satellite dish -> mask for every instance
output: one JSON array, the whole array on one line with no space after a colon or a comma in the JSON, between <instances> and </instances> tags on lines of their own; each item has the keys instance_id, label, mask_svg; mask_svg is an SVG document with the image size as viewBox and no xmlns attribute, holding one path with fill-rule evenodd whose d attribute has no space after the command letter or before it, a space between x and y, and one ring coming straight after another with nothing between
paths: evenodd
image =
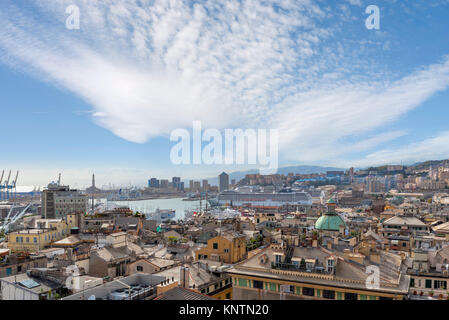
<instances>
[{"instance_id":1,"label":"satellite dish","mask_svg":"<svg viewBox=\"0 0 449 320\"><path fill-rule=\"evenodd\" d=\"M96 300L96 299L95 295L91 295L88 299L89 300Z\"/></svg>"}]
</instances>

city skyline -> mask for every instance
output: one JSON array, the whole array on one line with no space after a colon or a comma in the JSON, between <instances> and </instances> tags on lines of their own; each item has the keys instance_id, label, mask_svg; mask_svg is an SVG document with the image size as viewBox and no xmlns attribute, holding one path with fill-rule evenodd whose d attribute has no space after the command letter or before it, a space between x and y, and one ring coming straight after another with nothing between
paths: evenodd
<instances>
[{"instance_id":1,"label":"city skyline","mask_svg":"<svg viewBox=\"0 0 449 320\"><path fill-rule=\"evenodd\" d=\"M86 1L41 1L27 6L8 0L2 2L0 40L0 82L2 90L3 147L6 151L0 161L0 170L22 170L18 185L45 185L61 173L66 184L88 186L92 173L96 173L99 181L112 176L106 183L144 185L151 176L170 177L179 176L185 179L214 177L222 171L231 172L258 168L253 165L174 165L170 163L170 131L179 128L190 129L193 120L201 120L206 128L274 128L279 130L279 165L315 165L347 168L386 164L408 164L431 159L445 159L449 153L449 134L447 130L449 70L449 44L446 38L448 5L447 1L423 2L377 1L380 11L380 30L365 28L366 8L374 3L358 0L350 0L329 4L324 1L272 1L265 4L242 1L229 1L225 6L215 1L197 1L191 4L176 0L170 5L163 1L147 2L131 1L110 6ZM80 30L66 29L67 8L72 3L80 8Z\"/></svg>"}]
</instances>

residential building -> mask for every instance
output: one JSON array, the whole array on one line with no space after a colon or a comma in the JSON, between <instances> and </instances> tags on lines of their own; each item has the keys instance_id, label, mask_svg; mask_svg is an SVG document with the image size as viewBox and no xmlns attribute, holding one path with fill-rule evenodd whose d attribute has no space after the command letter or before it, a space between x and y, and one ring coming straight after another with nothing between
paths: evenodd
<instances>
[{"instance_id":1,"label":"residential building","mask_svg":"<svg viewBox=\"0 0 449 320\"><path fill-rule=\"evenodd\" d=\"M236 263L240 261L245 258L246 252L246 237L245 235L233 232L227 232L223 234L213 238L209 239L207 243L207 247L199 249L196 253L196 257L198 260L202 259L206 259L228 263Z\"/></svg>"},{"instance_id":2,"label":"residential building","mask_svg":"<svg viewBox=\"0 0 449 320\"><path fill-rule=\"evenodd\" d=\"M51 219L63 217L68 214L75 213L79 213L84 214L87 209L87 195L82 194L80 191L72 189L68 186L62 186L54 182L49 184L47 188L42 193L41 200L42 198L42 217Z\"/></svg>"},{"instance_id":3,"label":"residential building","mask_svg":"<svg viewBox=\"0 0 449 320\"><path fill-rule=\"evenodd\" d=\"M409 277L405 274L406 268L400 256L385 252L380 252L380 263L376 264L360 254L347 252L343 254L331 249L318 247L292 247L281 244L273 244L248 259L234 266L226 271L232 276L233 286L233 299L240 300L277 300L282 299L293 300L402 300L407 296L409 287ZM367 287L367 280L366 265L375 265L380 269L380 273L385 276L380 279L379 287Z\"/></svg>"},{"instance_id":4,"label":"residential building","mask_svg":"<svg viewBox=\"0 0 449 320\"><path fill-rule=\"evenodd\" d=\"M36 219L33 228L21 230L9 233L7 236L8 240L8 248L13 252L35 252L43 249L50 245L53 242L63 239L69 235L69 229L65 220L61 219Z\"/></svg>"}]
</instances>

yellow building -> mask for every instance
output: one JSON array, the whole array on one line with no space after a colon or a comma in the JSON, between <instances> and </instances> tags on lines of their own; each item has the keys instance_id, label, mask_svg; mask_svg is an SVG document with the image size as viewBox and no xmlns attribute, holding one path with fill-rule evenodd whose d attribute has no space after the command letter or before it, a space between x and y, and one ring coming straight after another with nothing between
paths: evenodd
<instances>
[{"instance_id":1,"label":"yellow building","mask_svg":"<svg viewBox=\"0 0 449 320\"><path fill-rule=\"evenodd\" d=\"M199 249L196 253L197 260L204 259L208 259L217 261L221 261L225 263L236 263L240 261L245 258L246 252L246 236L236 233L226 233L210 239L208 241L207 247Z\"/></svg>"},{"instance_id":2,"label":"yellow building","mask_svg":"<svg viewBox=\"0 0 449 320\"><path fill-rule=\"evenodd\" d=\"M276 215L273 213L255 213L254 218L254 222L257 224L265 222L265 221L274 222L276 221Z\"/></svg>"},{"instance_id":3,"label":"yellow building","mask_svg":"<svg viewBox=\"0 0 449 320\"><path fill-rule=\"evenodd\" d=\"M72 228L80 227L80 215L82 214L76 213L71 213L73 214L68 214L65 216L65 220L68 226L69 231Z\"/></svg>"},{"instance_id":4,"label":"yellow building","mask_svg":"<svg viewBox=\"0 0 449 320\"><path fill-rule=\"evenodd\" d=\"M35 252L43 249L48 246L53 242L63 239L69 235L69 229L67 223L62 219L39 219L35 221L35 227L31 229L17 231L9 233L7 237L8 241L8 248L13 252Z\"/></svg>"}]
</instances>

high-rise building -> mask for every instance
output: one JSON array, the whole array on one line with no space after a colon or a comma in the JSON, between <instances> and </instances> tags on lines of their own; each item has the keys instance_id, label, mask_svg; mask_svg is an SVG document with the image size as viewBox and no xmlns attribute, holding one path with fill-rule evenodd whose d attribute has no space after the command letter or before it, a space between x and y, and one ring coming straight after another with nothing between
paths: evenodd
<instances>
[{"instance_id":1,"label":"high-rise building","mask_svg":"<svg viewBox=\"0 0 449 320\"><path fill-rule=\"evenodd\" d=\"M193 188L195 191L200 191L201 187L201 185L200 181L194 181Z\"/></svg>"},{"instance_id":2,"label":"high-rise building","mask_svg":"<svg viewBox=\"0 0 449 320\"><path fill-rule=\"evenodd\" d=\"M148 186L151 188L159 188L160 184L159 180L155 178L151 178L148 182Z\"/></svg>"},{"instance_id":3,"label":"high-rise building","mask_svg":"<svg viewBox=\"0 0 449 320\"><path fill-rule=\"evenodd\" d=\"M181 190L181 178L179 177L173 177L172 180L172 187L178 189L176 190Z\"/></svg>"},{"instance_id":4,"label":"high-rise building","mask_svg":"<svg viewBox=\"0 0 449 320\"><path fill-rule=\"evenodd\" d=\"M221 192L229 189L229 175L224 172L223 173L219 175L219 191Z\"/></svg>"},{"instance_id":5,"label":"high-rise building","mask_svg":"<svg viewBox=\"0 0 449 320\"><path fill-rule=\"evenodd\" d=\"M189 183L189 187L190 191L193 191L194 189L194 180L190 180Z\"/></svg>"},{"instance_id":6,"label":"high-rise building","mask_svg":"<svg viewBox=\"0 0 449 320\"><path fill-rule=\"evenodd\" d=\"M57 183L51 182L46 189L43 190L41 199L42 203L42 217L48 219L53 219L63 217L68 214L79 213L84 214L87 209L87 195L82 194L79 190L72 189L68 186L63 186Z\"/></svg>"},{"instance_id":7,"label":"high-rise building","mask_svg":"<svg viewBox=\"0 0 449 320\"><path fill-rule=\"evenodd\" d=\"M169 180L162 179L164 180L160 180L160 188L168 188L169 186Z\"/></svg>"},{"instance_id":8,"label":"high-rise building","mask_svg":"<svg viewBox=\"0 0 449 320\"><path fill-rule=\"evenodd\" d=\"M209 184L207 179L204 179L202 182L202 190L204 191L208 191L209 189Z\"/></svg>"}]
</instances>

